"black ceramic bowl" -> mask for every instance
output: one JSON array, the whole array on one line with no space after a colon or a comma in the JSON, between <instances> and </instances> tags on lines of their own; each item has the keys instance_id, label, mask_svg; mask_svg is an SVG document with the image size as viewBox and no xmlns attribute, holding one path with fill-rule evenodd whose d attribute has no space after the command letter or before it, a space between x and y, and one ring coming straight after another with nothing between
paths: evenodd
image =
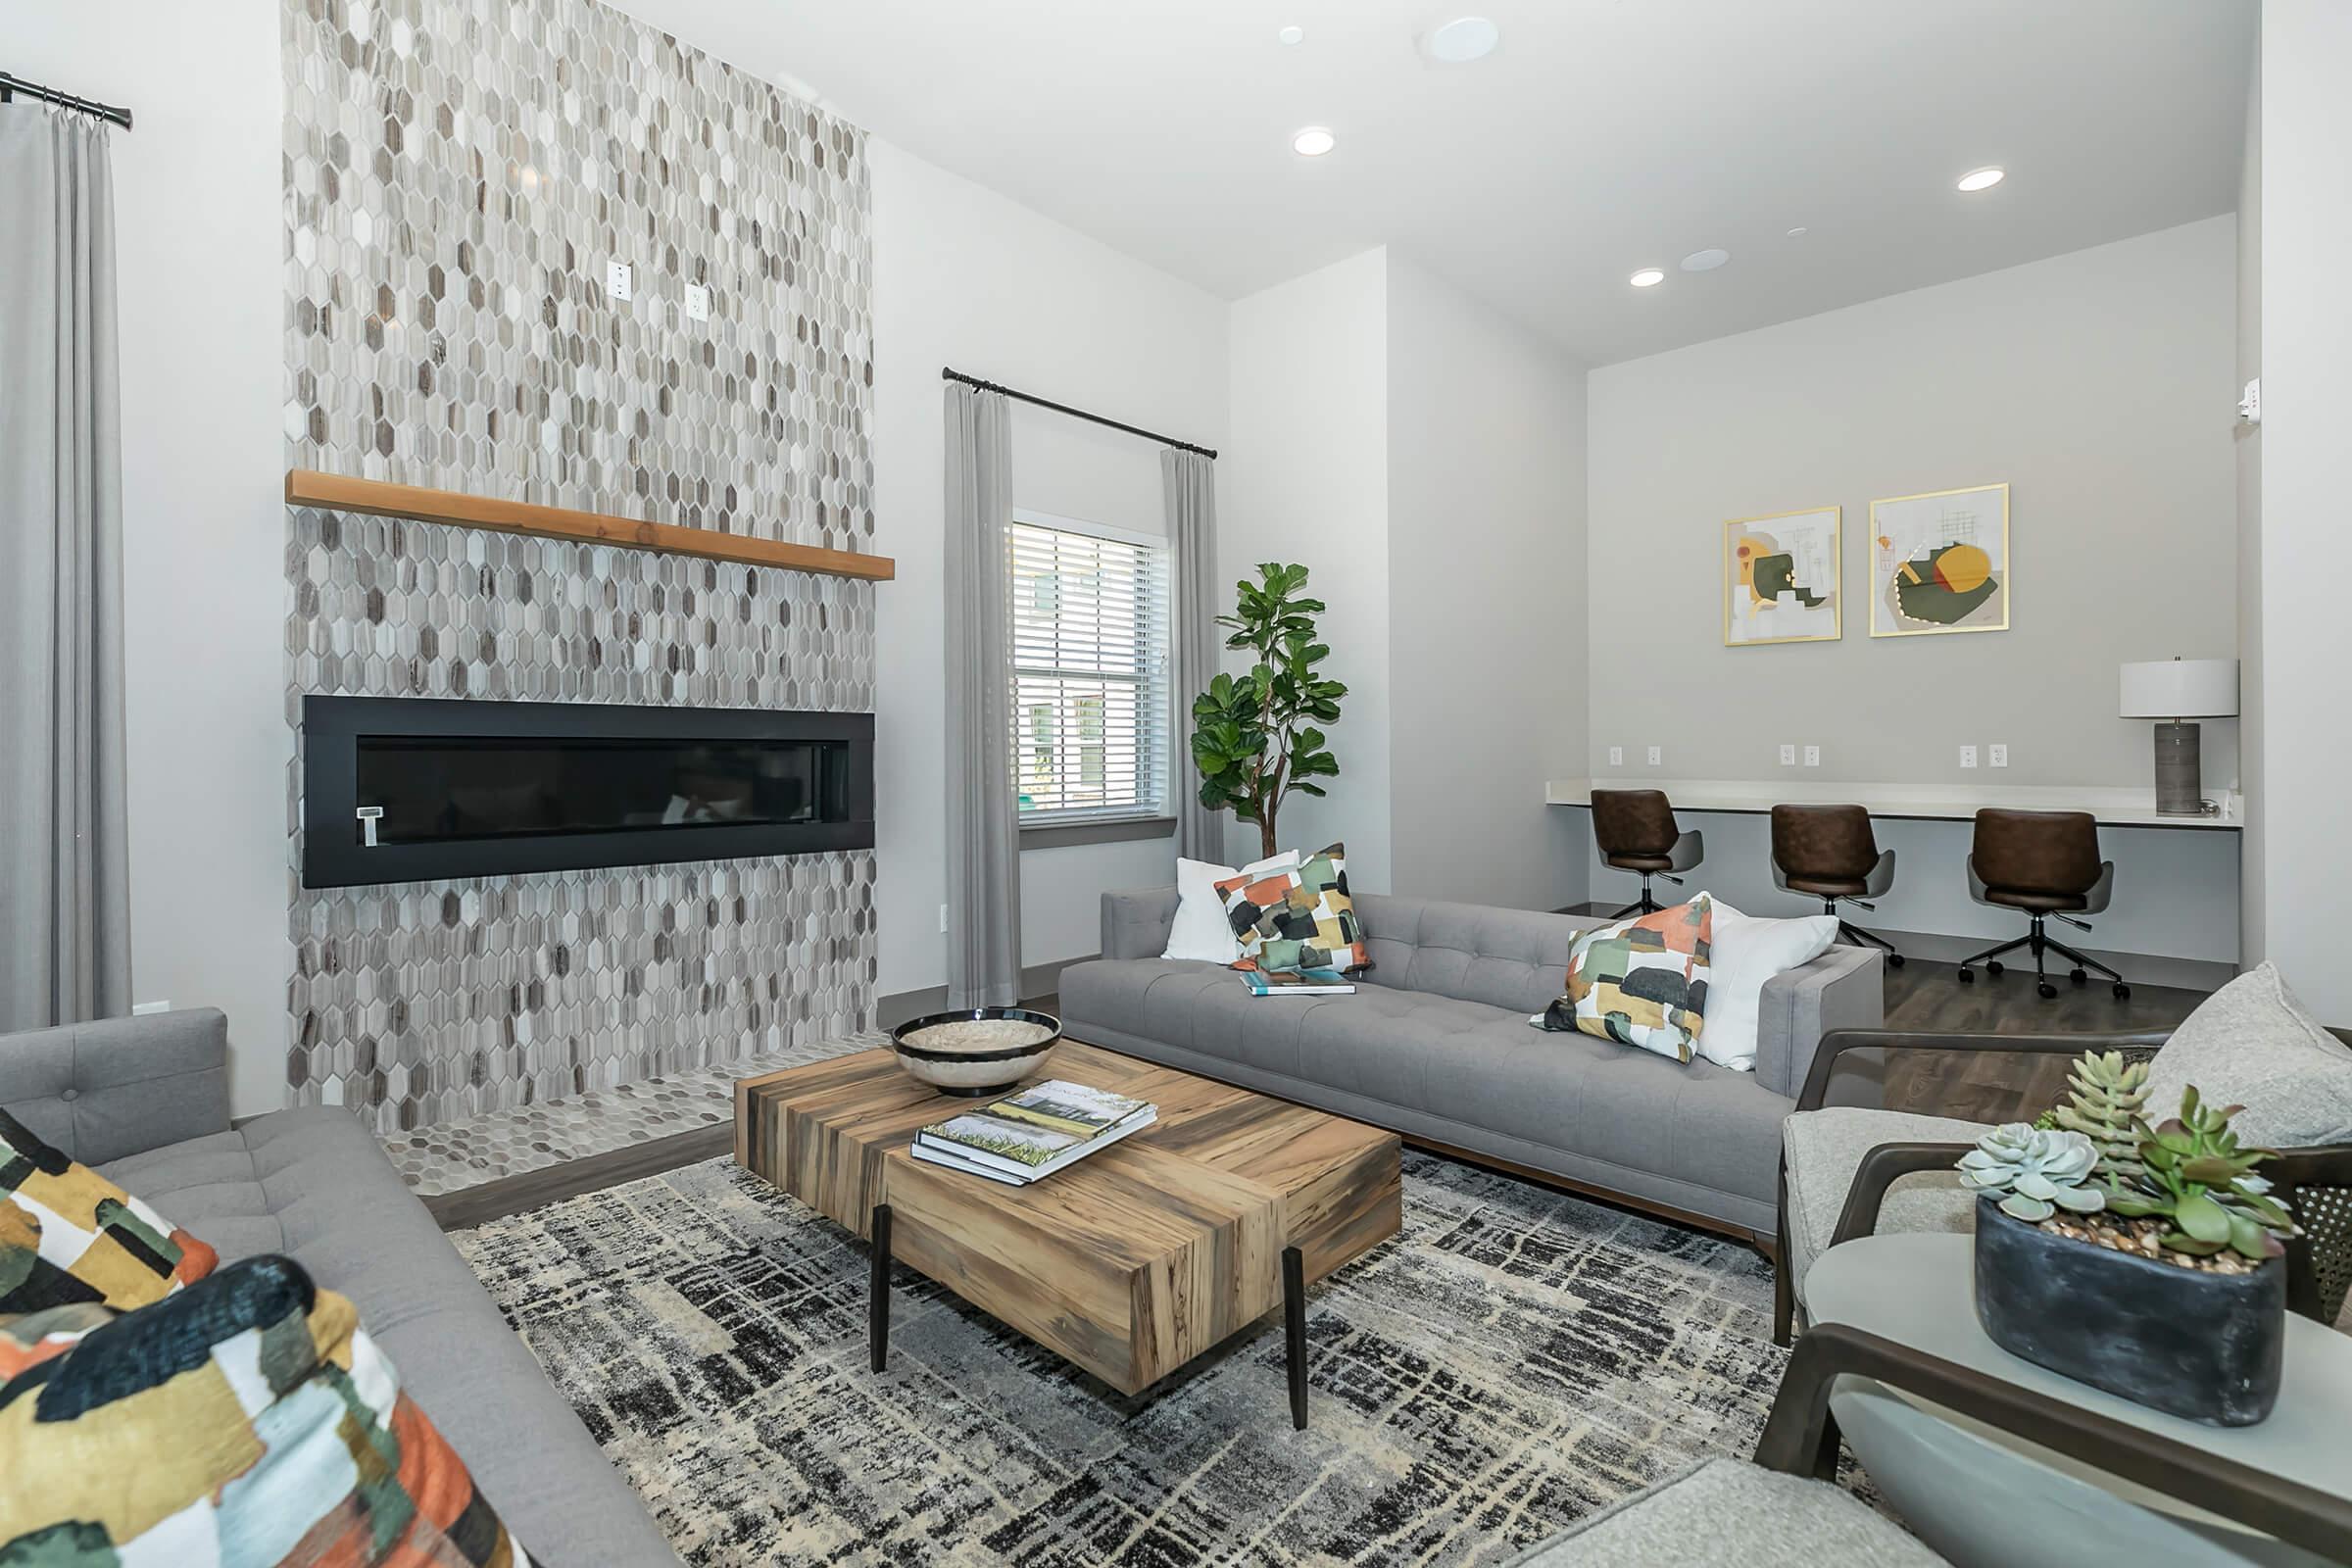
<instances>
[{"instance_id":1,"label":"black ceramic bowl","mask_svg":"<svg viewBox=\"0 0 2352 1568\"><path fill-rule=\"evenodd\" d=\"M1061 1037L1061 1021L1052 1014L1015 1006L995 1006L941 1012L906 1022L892 1031L893 1046L904 1070L945 1095L978 1098L1002 1094L1034 1071Z\"/></svg>"}]
</instances>

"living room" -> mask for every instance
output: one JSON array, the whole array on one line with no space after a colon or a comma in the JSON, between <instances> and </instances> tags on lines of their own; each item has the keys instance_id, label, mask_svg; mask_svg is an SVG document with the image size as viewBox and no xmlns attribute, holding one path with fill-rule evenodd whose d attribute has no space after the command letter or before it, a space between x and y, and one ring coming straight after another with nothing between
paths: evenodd
<instances>
[{"instance_id":1,"label":"living room","mask_svg":"<svg viewBox=\"0 0 2352 1568\"><path fill-rule=\"evenodd\" d=\"M2334 955L2343 644L2321 523L2343 479L2347 311L2322 263L2344 228L2351 18L2326 0L1821 0L1494 6L723 5L695 0L93 0L20 10L0 46L0 445L14 654L0 682L0 1106L13 1154L0 1247L1 1539L42 1562L1323 1562L2352 1560L2352 1475L2327 1439L2352 1388L2339 1319L2352 1267L2352 983ZM329 1393L396 1480L289 1463ZM1006 1167L999 1109L1023 1086L1049 1095L1053 1170ZM103 1482L163 1451L212 1454L139 1488Z\"/></svg>"}]
</instances>

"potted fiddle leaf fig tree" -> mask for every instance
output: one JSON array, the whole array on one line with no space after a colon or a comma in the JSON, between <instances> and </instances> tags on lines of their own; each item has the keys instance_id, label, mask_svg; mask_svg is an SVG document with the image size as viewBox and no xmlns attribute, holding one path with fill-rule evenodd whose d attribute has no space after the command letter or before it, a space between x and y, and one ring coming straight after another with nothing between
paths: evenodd
<instances>
[{"instance_id":1,"label":"potted fiddle leaf fig tree","mask_svg":"<svg viewBox=\"0 0 2352 1568\"><path fill-rule=\"evenodd\" d=\"M1326 792L1317 780L1337 776L1340 768L1321 726L1337 721L1348 687L1316 669L1332 651L1318 639L1315 617L1327 609L1322 601L1301 596L1309 571L1303 564L1260 564L1258 582L1237 581L1235 613L1215 617L1230 632L1225 648L1252 654L1251 667L1239 675L1221 671L1193 704L1192 755L1200 774L1200 803L1260 826L1263 856L1276 855L1279 804L1292 793L1322 797Z\"/></svg>"},{"instance_id":2,"label":"potted fiddle leaf fig tree","mask_svg":"<svg viewBox=\"0 0 2352 1568\"><path fill-rule=\"evenodd\" d=\"M2244 1147L2229 1124L2240 1107L2215 1107L2187 1088L2177 1115L2152 1126L2145 1117L2146 1068L2117 1054L2088 1053L2073 1066L2069 1098L2037 1126L2017 1123L1995 1128L1958 1162L1962 1183L1979 1194L1975 1272L1976 1311L1989 1339L2022 1358L2168 1414L2229 1427L2260 1422L2276 1402L2282 1369L2285 1300L2283 1238L2296 1234L2293 1219L2257 1169L2274 1152Z\"/></svg>"}]
</instances>

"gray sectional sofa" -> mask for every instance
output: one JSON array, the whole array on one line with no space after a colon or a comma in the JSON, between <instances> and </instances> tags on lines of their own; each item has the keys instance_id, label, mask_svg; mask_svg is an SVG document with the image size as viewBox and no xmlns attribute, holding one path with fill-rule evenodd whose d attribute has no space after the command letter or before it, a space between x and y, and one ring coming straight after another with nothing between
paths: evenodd
<instances>
[{"instance_id":1,"label":"gray sectional sofa","mask_svg":"<svg viewBox=\"0 0 2352 1568\"><path fill-rule=\"evenodd\" d=\"M228 1109L225 1016L214 1009L189 1010L0 1036L0 1106L65 1152L101 1171L217 1249L223 1263L267 1252L294 1257L319 1286L349 1295L409 1391L468 1465L480 1489L536 1560L577 1568L645 1568L677 1560L625 1480L608 1461L360 1120L327 1106L277 1111L231 1127Z\"/></svg>"},{"instance_id":2,"label":"gray sectional sofa","mask_svg":"<svg viewBox=\"0 0 2352 1568\"><path fill-rule=\"evenodd\" d=\"M1882 959L1876 951L1839 946L1765 986L1755 1071L1738 1072L1698 1059L1690 1064L1583 1034L1538 1031L1527 1020L1562 993L1570 944L1592 922L1560 915L1361 894L1353 897L1374 965L1352 996L1255 999L1220 965L1162 959L1178 901L1173 887L1102 896L1102 956L1062 971L1059 1002L1067 1033L1092 1043L1392 1129L1413 1142L1502 1165L1770 1246L1775 1232L1781 1132L1822 1035L1833 1029L1877 1027L1883 1020Z\"/></svg>"}]
</instances>

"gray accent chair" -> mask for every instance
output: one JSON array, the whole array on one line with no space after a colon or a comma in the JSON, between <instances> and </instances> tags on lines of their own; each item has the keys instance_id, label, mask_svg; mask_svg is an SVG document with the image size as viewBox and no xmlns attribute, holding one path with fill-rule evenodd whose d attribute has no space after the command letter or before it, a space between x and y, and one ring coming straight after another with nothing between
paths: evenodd
<instances>
[{"instance_id":1,"label":"gray accent chair","mask_svg":"<svg viewBox=\"0 0 2352 1568\"><path fill-rule=\"evenodd\" d=\"M1883 1018L1882 961L1877 952L1839 946L1764 987L1755 1071L1673 1059L1583 1034L1539 1031L1528 1020L1562 994L1570 946L1591 919L1371 894L1354 895L1373 965L1352 996L1257 999L1219 964L1163 959L1178 893L1161 888L1102 895L1101 958L1069 966L1060 977L1061 1015L1071 1037L1394 1130L1414 1142L1773 1247L1782 1126L1825 1032L1876 1026Z\"/></svg>"},{"instance_id":2,"label":"gray accent chair","mask_svg":"<svg viewBox=\"0 0 2352 1568\"><path fill-rule=\"evenodd\" d=\"M0 1106L64 1152L96 1168L218 1250L223 1263L271 1252L298 1260L318 1285L351 1297L408 1391L466 1461L482 1492L536 1561L633 1568L677 1561L661 1532L391 1164L372 1134L351 1113L327 1106L281 1110L230 1125L225 1016L216 1009L188 1010L0 1036Z\"/></svg>"}]
</instances>

